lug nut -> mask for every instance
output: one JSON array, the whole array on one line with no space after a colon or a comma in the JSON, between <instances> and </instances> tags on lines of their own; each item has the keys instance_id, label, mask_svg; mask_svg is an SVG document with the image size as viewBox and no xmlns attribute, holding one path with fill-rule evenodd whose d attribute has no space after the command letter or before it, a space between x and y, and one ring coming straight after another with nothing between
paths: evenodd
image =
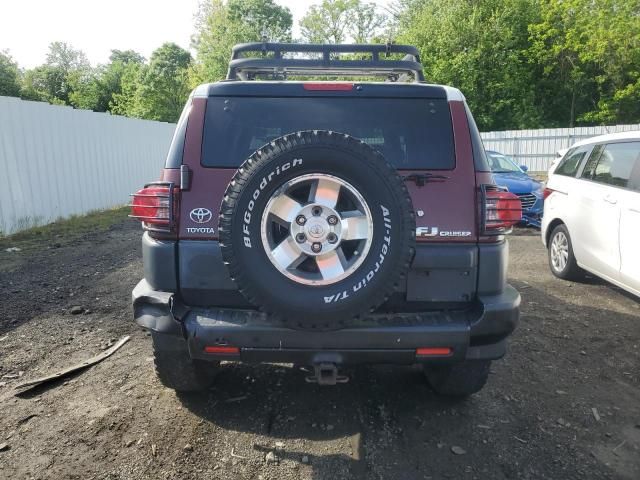
<instances>
[{"instance_id":1,"label":"lug nut","mask_svg":"<svg viewBox=\"0 0 640 480\"><path fill-rule=\"evenodd\" d=\"M321 243L316 242L312 244L311 248L314 253L317 253L321 251L322 247Z\"/></svg>"},{"instance_id":2,"label":"lug nut","mask_svg":"<svg viewBox=\"0 0 640 480\"><path fill-rule=\"evenodd\" d=\"M316 216L320 216L322 213L322 208L318 207L314 207L312 211L313 215Z\"/></svg>"},{"instance_id":3,"label":"lug nut","mask_svg":"<svg viewBox=\"0 0 640 480\"><path fill-rule=\"evenodd\" d=\"M303 225L306 223L306 217L303 215L298 215L296 218L296 222L297 224L302 226Z\"/></svg>"},{"instance_id":4,"label":"lug nut","mask_svg":"<svg viewBox=\"0 0 640 480\"><path fill-rule=\"evenodd\" d=\"M334 215L332 215L327 218L328 225L336 225L338 222L338 218Z\"/></svg>"},{"instance_id":5,"label":"lug nut","mask_svg":"<svg viewBox=\"0 0 640 480\"><path fill-rule=\"evenodd\" d=\"M331 243L336 243L338 239L337 235L334 233L329 233L328 237L327 235L327 240Z\"/></svg>"},{"instance_id":6,"label":"lug nut","mask_svg":"<svg viewBox=\"0 0 640 480\"><path fill-rule=\"evenodd\" d=\"M304 243L306 240L306 235L303 233L298 233L296 236L296 241L299 243Z\"/></svg>"}]
</instances>

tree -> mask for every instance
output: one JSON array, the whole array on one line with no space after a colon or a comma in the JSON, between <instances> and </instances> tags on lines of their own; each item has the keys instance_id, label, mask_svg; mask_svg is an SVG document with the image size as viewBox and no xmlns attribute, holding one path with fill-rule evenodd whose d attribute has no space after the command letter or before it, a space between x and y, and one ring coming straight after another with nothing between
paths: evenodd
<instances>
[{"instance_id":1,"label":"tree","mask_svg":"<svg viewBox=\"0 0 640 480\"><path fill-rule=\"evenodd\" d=\"M375 35L379 34L386 21L385 16L378 13L375 3L364 3L359 0L323 0L321 4L311 6L308 12L300 21L301 33L304 40L311 43L344 43L348 41L363 43L369 42Z\"/></svg>"},{"instance_id":2,"label":"tree","mask_svg":"<svg viewBox=\"0 0 640 480\"><path fill-rule=\"evenodd\" d=\"M352 38L355 43L366 43L372 41L374 37L381 32L386 23L386 16L377 13L376 5L372 3L362 4L353 12L352 18L352 22L350 30Z\"/></svg>"},{"instance_id":3,"label":"tree","mask_svg":"<svg viewBox=\"0 0 640 480\"><path fill-rule=\"evenodd\" d=\"M235 24L241 26L243 33L249 35L251 39L260 40L264 38L272 42L291 41L292 15L288 8L279 6L271 0L229 0L227 4L229 15L229 19Z\"/></svg>"},{"instance_id":4,"label":"tree","mask_svg":"<svg viewBox=\"0 0 640 480\"><path fill-rule=\"evenodd\" d=\"M46 65L52 68L58 68L64 72L67 73L74 70L82 70L90 68L90 65L84 53L80 50L76 50L70 45L64 42L52 42L49 46L49 50L46 56Z\"/></svg>"},{"instance_id":5,"label":"tree","mask_svg":"<svg viewBox=\"0 0 640 480\"><path fill-rule=\"evenodd\" d=\"M69 45L63 42L53 42L49 46L45 64L25 73L21 96L28 99L46 101L53 103L71 105L71 98L75 87L80 81L85 81L89 78L91 67L82 51L74 49Z\"/></svg>"},{"instance_id":6,"label":"tree","mask_svg":"<svg viewBox=\"0 0 640 480\"><path fill-rule=\"evenodd\" d=\"M599 123L631 122L640 120L640 0L600 0L596 2L588 0L541 0L541 19L529 26L531 45L528 52L531 59L538 67L540 74L537 101L544 111L545 122L549 125L572 126L576 123L586 124Z\"/></svg>"},{"instance_id":7,"label":"tree","mask_svg":"<svg viewBox=\"0 0 640 480\"><path fill-rule=\"evenodd\" d=\"M205 0L200 6L200 10L196 18L196 33L192 39L192 45L196 52L197 61L192 70L191 75L192 84L215 81L225 78L233 45L239 43L260 41L264 39L275 42L291 41L292 16L288 8L279 6L272 0L230 0L225 3L221 0Z\"/></svg>"},{"instance_id":8,"label":"tree","mask_svg":"<svg viewBox=\"0 0 640 480\"><path fill-rule=\"evenodd\" d=\"M20 82L18 66L17 65L7 51L0 50L0 96L11 96L15 97L20 95Z\"/></svg>"},{"instance_id":9,"label":"tree","mask_svg":"<svg viewBox=\"0 0 640 480\"><path fill-rule=\"evenodd\" d=\"M133 50L122 51L118 50L112 50L109 63L92 70L85 77L79 76L75 77L74 86L74 91L71 96L71 102L75 107L102 112L109 111L115 95L121 93L123 76L129 64L141 65L144 61L144 57Z\"/></svg>"},{"instance_id":10,"label":"tree","mask_svg":"<svg viewBox=\"0 0 640 480\"><path fill-rule=\"evenodd\" d=\"M114 93L109 105L109 111L114 114L132 117L142 117L138 111L137 106L137 97L139 84L138 80L147 65L132 62L125 65L121 78L120 85L120 91Z\"/></svg>"},{"instance_id":11,"label":"tree","mask_svg":"<svg viewBox=\"0 0 640 480\"><path fill-rule=\"evenodd\" d=\"M124 65L132 63L141 64L145 62L145 57L133 50L124 50L113 49L109 58L111 64L122 64Z\"/></svg>"},{"instance_id":12,"label":"tree","mask_svg":"<svg viewBox=\"0 0 640 480\"><path fill-rule=\"evenodd\" d=\"M146 68L140 70L138 77L139 85L135 92L134 113L141 118L170 122L175 122L179 117L190 92L188 73L191 62L191 54L174 43L166 43L152 53L149 64Z\"/></svg>"},{"instance_id":13,"label":"tree","mask_svg":"<svg viewBox=\"0 0 640 480\"><path fill-rule=\"evenodd\" d=\"M484 130L534 127L539 125L540 113L534 100L536 84L535 72L526 55L529 44L528 25L538 19L537 0L489 0L462 2L455 0L415 0L407 3L411 7L403 12L399 20L399 31L398 42L416 45L420 51L428 82L447 84L460 88L466 96L479 127Z\"/></svg>"}]
</instances>

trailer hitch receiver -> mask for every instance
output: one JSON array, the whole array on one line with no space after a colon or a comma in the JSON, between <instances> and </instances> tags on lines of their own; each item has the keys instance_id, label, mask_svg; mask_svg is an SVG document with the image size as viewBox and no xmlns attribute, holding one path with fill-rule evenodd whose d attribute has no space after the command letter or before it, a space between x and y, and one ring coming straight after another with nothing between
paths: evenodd
<instances>
[{"instance_id":1,"label":"trailer hitch receiver","mask_svg":"<svg viewBox=\"0 0 640 480\"><path fill-rule=\"evenodd\" d=\"M346 383L349 379L347 376L338 374L338 370L336 364L332 363L320 363L314 365L314 375L308 376L304 379L309 383L316 383L319 385L335 385L338 383Z\"/></svg>"}]
</instances>

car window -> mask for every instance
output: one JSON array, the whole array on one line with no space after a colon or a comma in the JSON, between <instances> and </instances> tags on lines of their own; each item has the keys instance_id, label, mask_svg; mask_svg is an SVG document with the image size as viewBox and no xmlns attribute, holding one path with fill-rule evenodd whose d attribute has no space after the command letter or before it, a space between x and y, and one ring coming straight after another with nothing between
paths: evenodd
<instances>
[{"instance_id":1,"label":"car window","mask_svg":"<svg viewBox=\"0 0 640 480\"><path fill-rule=\"evenodd\" d=\"M628 188L640 192L640 157L636 161L632 171L630 179L629 178Z\"/></svg>"},{"instance_id":2,"label":"car window","mask_svg":"<svg viewBox=\"0 0 640 480\"><path fill-rule=\"evenodd\" d=\"M208 101L206 112L202 164L207 167L236 168L256 150L278 137L301 130L328 130L349 134L367 143L382 154L391 164L400 169L455 169L455 153L450 110L446 99L351 98L337 97L282 98L272 97L211 97Z\"/></svg>"},{"instance_id":3,"label":"car window","mask_svg":"<svg viewBox=\"0 0 640 480\"><path fill-rule=\"evenodd\" d=\"M592 179L597 182L627 188L632 173L640 155L640 142L629 142L627 143L619 143L609 144L605 146L601 154L593 172Z\"/></svg>"},{"instance_id":4,"label":"car window","mask_svg":"<svg viewBox=\"0 0 640 480\"><path fill-rule=\"evenodd\" d=\"M182 163L185 138L189 115L191 110L191 100L190 98L183 110L177 124L167 157L165 164L165 168L179 168Z\"/></svg>"},{"instance_id":5,"label":"car window","mask_svg":"<svg viewBox=\"0 0 640 480\"><path fill-rule=\"evenodd\" d=\"M467 117L471 140L475 167L477 172L486 172L491 170L488 164L488 156L486 152L478 129L475 121L465 101L465 110Z\"/></svg>"},{"instance_id":6,"label":"car window","mask_svg":"<svg viewBox=\"0 0 640 480\"><path fill-rule=\"evenodd\" d=\"M493 173L502 173L515 172L522 173L522 170L508 157L502 154L497 153L493 152L488 152L489 162L490 168Z\"/></svg>"},{"instance_id":7,"label":"car window","mask_svg":"<svg viewBox=\"0 0 640 480\"><path fill-rule=\"evenodd\" d=\"M583 149L577 149L567 152L567 153L556 169L554 173L559 175L570 176L575 177L581 163L587 153L587 149L581 148Z\"/></svg>"},{"instance_id":8,"label":"car window","mask_svg":"<svg viewBox=\"0 0 640 480\"><path fill-rule=\"evenodd\" d=\"M601 154L604 148L604 144L595 145L589 157L581 174L581 178L592 180L595 174L595 171Z\"/></svg>"}]
</instances>

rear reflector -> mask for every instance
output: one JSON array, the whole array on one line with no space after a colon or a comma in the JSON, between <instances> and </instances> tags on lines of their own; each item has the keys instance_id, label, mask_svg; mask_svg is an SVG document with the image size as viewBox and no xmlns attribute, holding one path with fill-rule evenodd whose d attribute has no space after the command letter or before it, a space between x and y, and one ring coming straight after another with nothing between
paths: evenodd
<instances>
[{"instance_id":1,"label":"rear reflector","mask_svg":"<svg viewBox=\"0 0 640 480\"><path fill-rule=\"evenodd\" d=\"M483 234L488 235L497 235L511 232L511 228L522 220L522 205L519 197L512 193L501 189L494 185L483 185Z\"/></svg>"},{"instance_id":2,"label":"rear reflector","mask_svg":"<svg viewBox=\"0 0 640 480\"><path fill-rule=\"evenodd\" d=\"M416 348L416 356L447 356L452 354L452 349L449 347L425 347L421 348Z\"/></svg>"},{"instance_id":3,"label":"rear reflector","mask_svg":"<svg viewBox=\"0 0 640 480\"><path fill-rule=\"evenodd\" d=\"M354 89L354 83L336 83L320 82L318 83L303 83L303 89L311 91L350 91Z\"/></svg>"},{"instance_id":4,"label":"rear reflector","mask_svg":"<svg viewBox=\"0 0 640 480\"><path fill-rule=\"evenodd\" d=\"M238 347L228 346L205 346L204 351L211 354L217 354L236 355L240 353L240 349Z\"/></svg>"}]
</instances>

